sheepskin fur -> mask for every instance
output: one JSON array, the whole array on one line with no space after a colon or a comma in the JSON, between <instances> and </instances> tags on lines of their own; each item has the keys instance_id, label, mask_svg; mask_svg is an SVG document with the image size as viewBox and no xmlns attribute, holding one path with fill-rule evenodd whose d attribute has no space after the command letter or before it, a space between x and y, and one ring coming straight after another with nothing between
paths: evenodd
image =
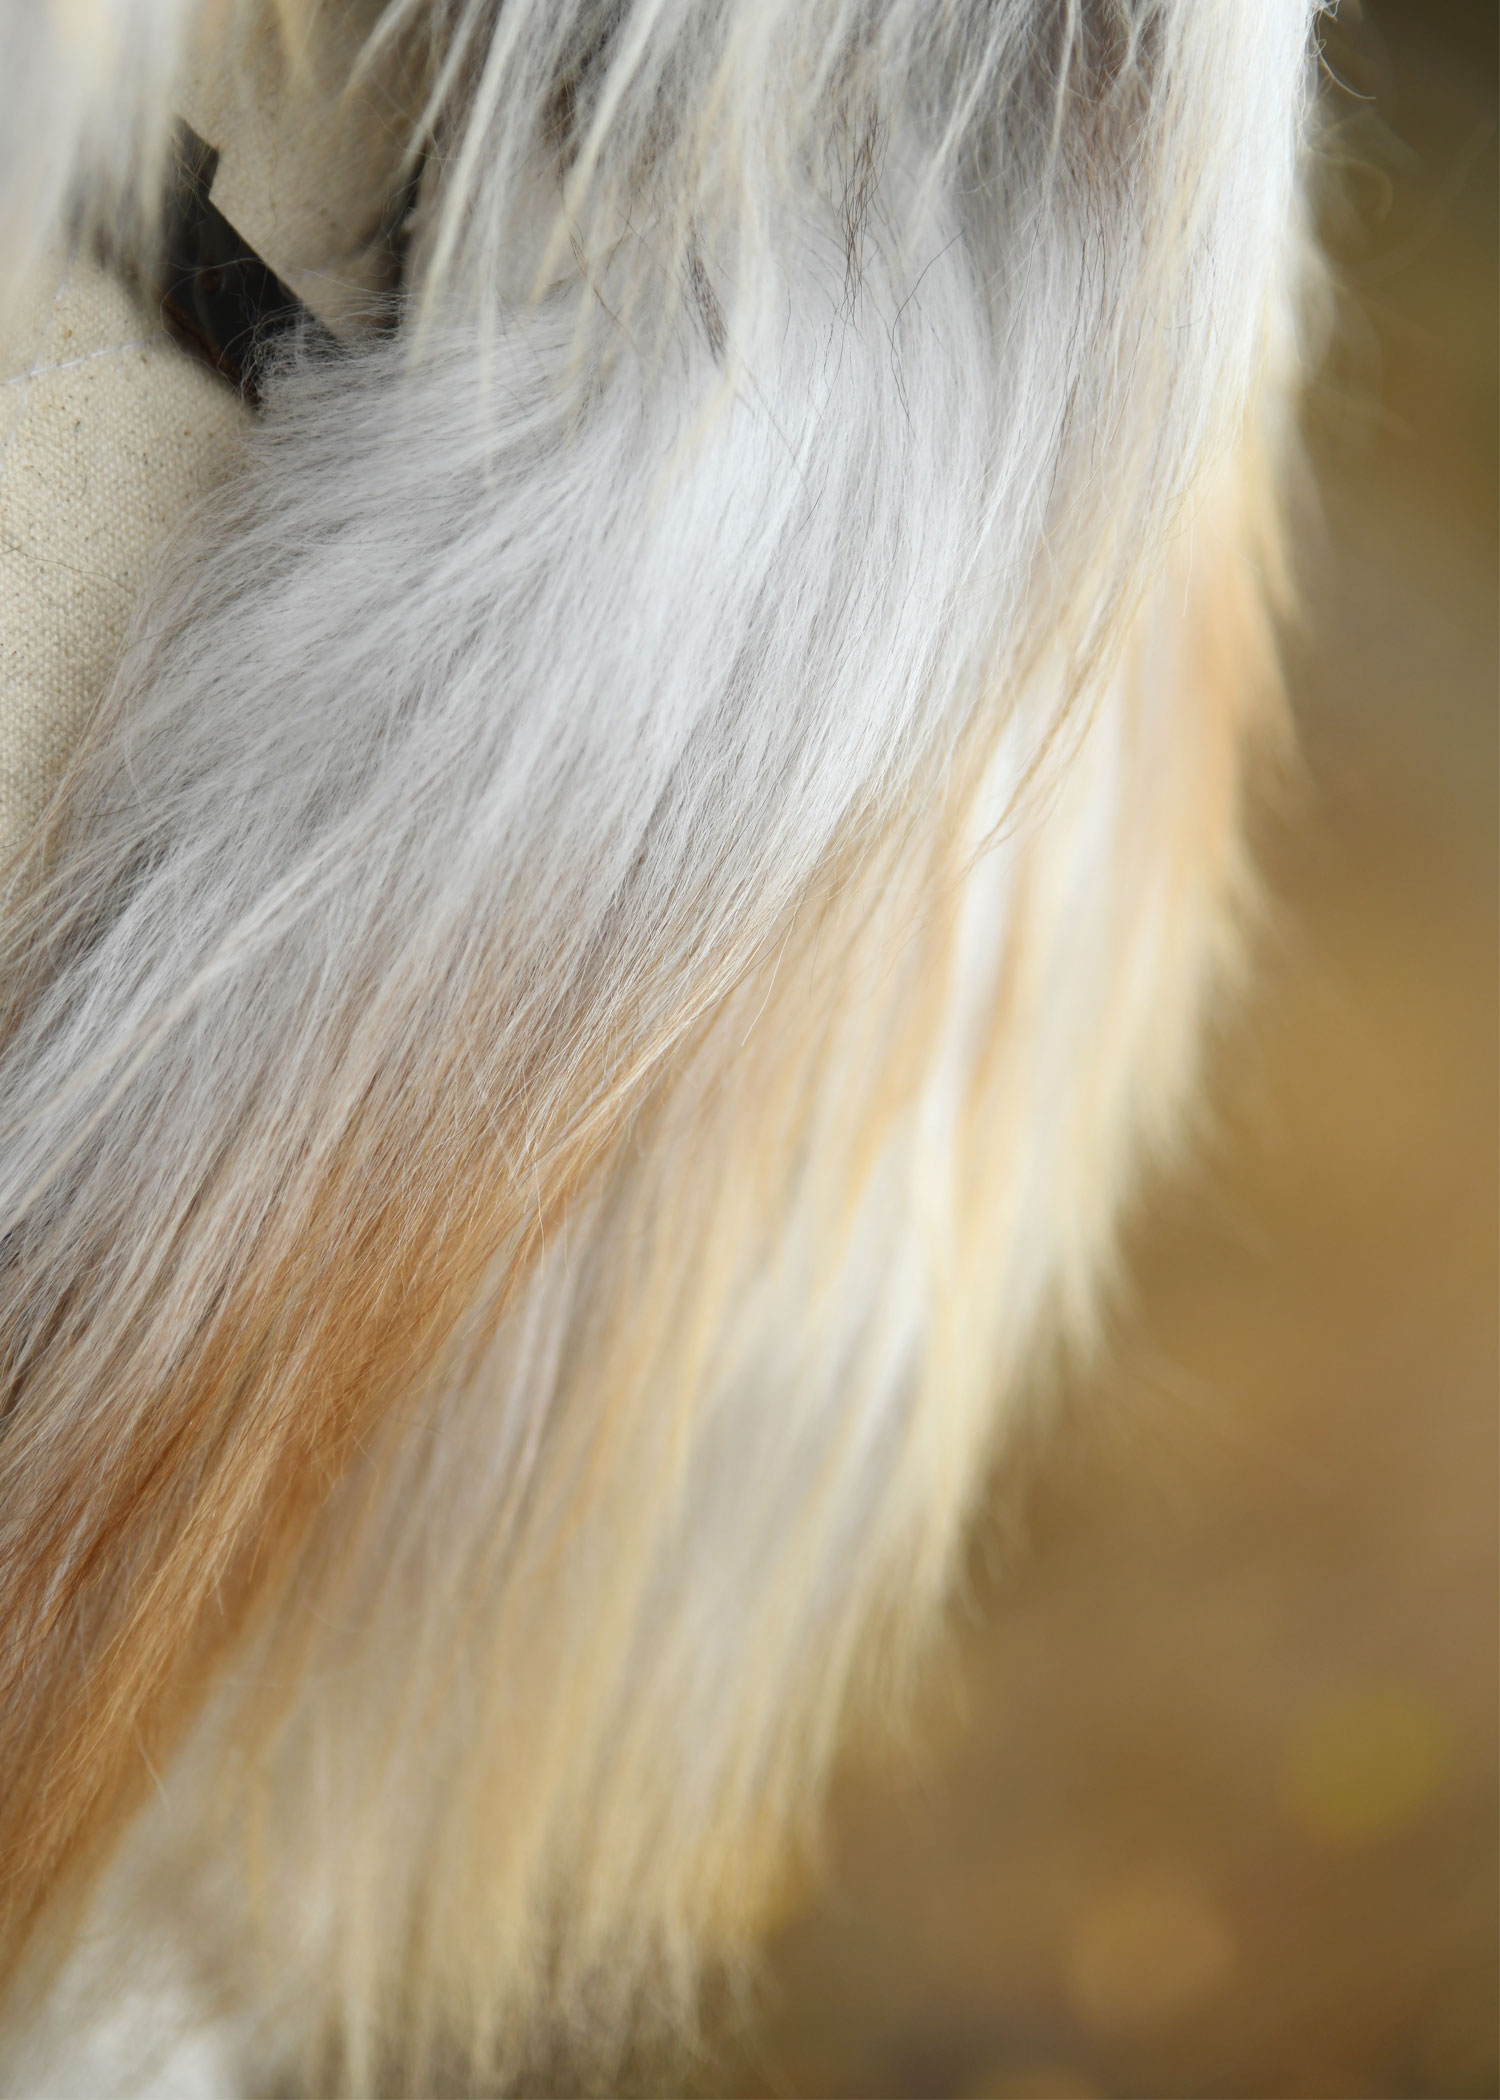
<instances>
[{"instance_id":1,"label":"sheepskin fur","mask_svg":"<svg viewBox=\"0 0 1500 2100\"><path fill-rule=\"evenodd\" d=\"M430 158L402 327L331 357L292 352L274 377L245 473L209 506L140 607L111 692L7 891L0 1032L0 1820L16 2063L43 2063L57 2025L166 1977L174 2027L213 2046L222 2090L408 2091L530 2079L562 2047L606 2077L642 2014L689 2022L704 1963L739 1959L860 1687L887 1702L940 1606L971 1495L1049 1340L1087 1338L1122 1196L1180 1123L1204 1016L1235 956L1245 739L1276 711L1268 616L1298 332L1309 0L435 0L395 0L371 40L417 39ZM2 0L3 213L15 225L148 194L189 13L165 3Z\"/></svg>"}]
</instances>

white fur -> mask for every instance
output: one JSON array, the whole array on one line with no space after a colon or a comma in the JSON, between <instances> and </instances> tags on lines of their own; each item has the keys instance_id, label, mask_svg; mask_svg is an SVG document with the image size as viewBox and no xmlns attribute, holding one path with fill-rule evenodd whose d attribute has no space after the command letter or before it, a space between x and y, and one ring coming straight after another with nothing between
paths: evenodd
<instances>
[{"instance_id":1,"label":"white fur","mask_svg":"<svg viewBox=\"0 0 1500 2100\"><path fill-rule=\"evenodd\" d=\"M471 1314L387 1407L212 1697L98 1900L105 1938L163 1926L204 2000L251 2016L246 2081L283 2062L366 2090L388 2051L414 2077L450 2048L512 2076L559 2026L612 2047L645 1976L686 2007L701 1945L735 1944L780 1836L820 1786L850 1689L886 1629L929 1620L994 1423L1052 1320L1081 1330L1138 1149L1171 1130L1240 873L1233 824L1238 702L1210 735L1198 718L1193 509L1220 570L1254 548L1246 448L1278 449L1294 296L1307 8L1301 0L826 2L508 4L461 14L432 98L446 170L423 215L423 285L396 339L280 374L249 462L142 607L100 726L16 889L7 936L15 1021L0 1064L2 1279L15 1382L0 1522L35 1525L36 1482L73 1438L97 1437L104 1480L244 1282L326 1236L328 1174L354 1161L347 1239L455 1194L453 1229L485 1239ZM294 1339L262 1408L269 1440L320 1370ZM91 1536L82 1504L53 1521L44 1592ZM368 1297L407 1288L399 1226ZM575 83L569 146L550 142L562 80ZM478 1154L494 1218L472 1222Z\"/></svg>"},{"instance_id":2,"label":"white fur","mask_svg":"<svg viewBox=\"0 0 1500 2100\"><path fill-rule=\"evenodd\" d=\"M188 0L9 0L0 10L0 268L7 284L17 281L69 219L139 221L159 172L173 92L193 11Z\"/></svg>"}]
</instances>

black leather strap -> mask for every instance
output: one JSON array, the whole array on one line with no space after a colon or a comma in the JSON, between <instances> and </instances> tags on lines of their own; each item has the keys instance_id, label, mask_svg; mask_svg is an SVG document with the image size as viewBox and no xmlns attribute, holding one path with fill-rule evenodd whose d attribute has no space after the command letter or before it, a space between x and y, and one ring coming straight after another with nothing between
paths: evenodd
<instances>
[{"instance_id":1,"label":"black leather strap","mask_svg":"<svg viewBox=\"0 0 1500 2100\"><path fill-rule=\"evenodd\" d=\"M296 295L269 267L210 200L219 154L180 119L164 211L157 291L164 320L175 335L240 391L250 405L259 405L261 377L272 354L289 334L334 354L339 344Z\"/></svg>"}]
</instances>

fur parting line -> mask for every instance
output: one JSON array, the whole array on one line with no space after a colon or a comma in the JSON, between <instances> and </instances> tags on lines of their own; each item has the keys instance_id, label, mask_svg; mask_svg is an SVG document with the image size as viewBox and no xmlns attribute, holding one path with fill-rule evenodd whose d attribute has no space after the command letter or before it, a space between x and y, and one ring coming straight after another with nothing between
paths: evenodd
<instances>
[{"instance_id":1,"label":"fur parting line","mask_svg":"<svg viewBox=\"0 0 1500 2100\"><path fill-rule=\"evenodd\" d=\"M36 2090L59 2039L108 2017L119 2090L172 2073L204 2091L420 2091L537 2079L561 2054L607 2079L643 2015L686 2027L704 1967L741 1959L858 1693L888 1703L940 1606L970 1499L1044 1343L1086 1337L1121 1197L1180 1124L1205 1009L1235 964L1245 738L1277 711L1267 605L1278 589L1277 497L1298 365L1309 0L393 0L370 42L414 39L432 153L402 326L334 358L292 354L273 375L248 459L144 597L110 692L10 884L0 985L0 1811L12 2090ZM186 43L228 31L169 0L0 0L0 252L9 270L68 212L134 222L154 190Z\"/></svg>"}]
</instances>

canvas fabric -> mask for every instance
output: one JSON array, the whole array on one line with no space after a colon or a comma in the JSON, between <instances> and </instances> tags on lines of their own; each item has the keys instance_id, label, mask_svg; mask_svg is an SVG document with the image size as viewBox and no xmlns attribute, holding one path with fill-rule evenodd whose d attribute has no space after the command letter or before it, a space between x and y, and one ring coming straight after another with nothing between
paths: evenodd
<instances>
[{"instance_id":1,"label":"canvas fabric","mask_svg":"<svg viewBox=\"0 0 1500 2100\"><path fill-rule=\"evenodd\" d=\"M44 254L0 315L0 866L18 849L46 807L69 756L108 685L134 607L173 534L191 533L194 506L235 467L249 415L232 389L167 334L148 294L90 244L59 242ZM345 333L387 288L390 260L379 232L415 115L410 70L395 52L350 85L351 65L367 29L367 9L330 7L313 10L298 49L289 52L283 25L269 18L249 23L211 66L199 65L182 84L179 111L221 154L213 201L323 321Z\"/></svg>"}]
</instances>

